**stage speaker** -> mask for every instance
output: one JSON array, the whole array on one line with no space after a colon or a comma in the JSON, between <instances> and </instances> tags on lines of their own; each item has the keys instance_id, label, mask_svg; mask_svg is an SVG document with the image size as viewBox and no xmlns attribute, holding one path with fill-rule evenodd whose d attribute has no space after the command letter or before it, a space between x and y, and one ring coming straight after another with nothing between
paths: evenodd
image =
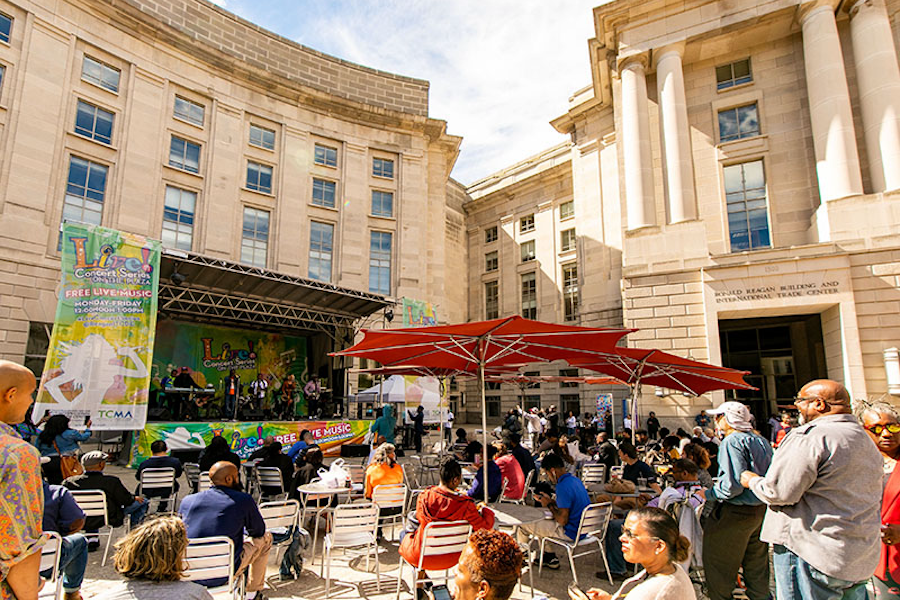
<instances>
[{"instance_id":1,"label":"stage speaker","mask_svg":"<svg viewBox=\"0 0 900 600\"><path fill-rule=\"evenodd\" d=\"M251 410L243 413L243 420L248 421L263 421L265 418L264 412L260 410Z\"/></svg>"},{"instance_id":2,"label":"stage speaker","mask_svg":"<svg viewBox=\"0 0 900 600\"><path fill-rule=\"evenodd\" d=\"M167 408L150 408L148 412L148 420L163 421L171 420L171 416Z\"/></svg>"},{"instance_id":3,"label":"stage speaker","mask_svg":"<svg viewBox=\"0 0 900 600\"><path fill-rule=\"evenodd\" d=\"M351 458L368 457L370 450L370 446L363 444L343 444L341 447L341 458Z\"/></svg>"}]
</instances>

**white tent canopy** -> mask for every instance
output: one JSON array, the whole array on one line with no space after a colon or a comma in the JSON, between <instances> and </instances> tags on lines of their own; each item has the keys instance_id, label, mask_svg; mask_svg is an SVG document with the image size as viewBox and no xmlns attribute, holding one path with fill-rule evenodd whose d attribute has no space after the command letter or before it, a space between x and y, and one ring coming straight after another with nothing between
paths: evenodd
<instances>
[{"instance_id":1,"label":"white tent canopy","mask_svg":"<svg viewBox=\"0 0 900 600\"><path fill-rule=\"evenodd\" d=\"M400 375L392 375L381 383L377 385L362 391L357 394L357 401L379 402L379 393L381 393L380 401L386 403L403 403L406 399L406 383L404 377Z\"/></svg>"}]
</instances>

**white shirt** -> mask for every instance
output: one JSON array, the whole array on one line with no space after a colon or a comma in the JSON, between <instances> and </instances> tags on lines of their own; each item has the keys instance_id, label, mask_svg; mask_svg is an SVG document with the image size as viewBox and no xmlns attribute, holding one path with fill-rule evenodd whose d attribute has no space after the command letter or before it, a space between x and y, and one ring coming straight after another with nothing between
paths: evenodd
<instances>
[{"instance_id":1,"label":"white shirt","mask_svg":"<svg viewBox=\"0 0 900 600\"><path fill-rule=\"evenodd\" d=\"M445 425L444 425L446 429L452 429L452 427L454 420L454 415L452 411L448 410L445 416Z\"/></svg>"},{"instance_id":2,"label":"white shirt","mask_svg":"<svg viewBox=\"0 0 900 600\"><path fill-rule=\"evenodd\" d=\"M577 423L577 419L573 416L566 419L566 423L567 427L572 429L576 428Z\"/></svg>"}]
</instances>

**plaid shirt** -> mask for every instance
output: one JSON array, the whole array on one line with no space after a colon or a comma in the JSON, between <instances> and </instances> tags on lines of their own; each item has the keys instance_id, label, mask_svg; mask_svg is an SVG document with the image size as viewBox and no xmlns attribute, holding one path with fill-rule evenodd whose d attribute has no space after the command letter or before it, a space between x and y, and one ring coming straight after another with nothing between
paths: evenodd
<instances>
[{"instance_id":1,"label":"plaid shirt","mask_svg":"<svg viewBox=\"0 0 900 600\"><path fill-rule=\"evenodd\" d=\"M39 454L35 448L20 438L13 427L0 421L0 600L6 600L16 598L6 581L9 570L16 564L41 548L42 544L43 490Z\"/></svg>"}]
</instances>

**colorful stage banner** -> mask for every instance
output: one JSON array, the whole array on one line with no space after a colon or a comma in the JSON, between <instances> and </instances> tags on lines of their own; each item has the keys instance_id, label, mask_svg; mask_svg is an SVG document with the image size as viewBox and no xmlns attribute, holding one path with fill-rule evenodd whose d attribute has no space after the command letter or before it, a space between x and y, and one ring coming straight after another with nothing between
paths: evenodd
<instances>
[{"instance_id":1,"label":"colorful stage banner","mask_svg":"<svg viewBox=\"0 0 900 600\"><path fill-rule=\"evenodd\" d=\"M596 411L599 418L598 426L602 429L606 427L606 420L611 418L611 414L613 406L613 394L609 393L605 393L601 394L598 394L596 400Z\"/></svg>"},{"instance_id":2,"label":"colorful stage banner","mask_svg":"<svg viewBox=\"0 0 900 600\"><path fill-rule=\"evenodd\" d=\"M156 326L160 242L140 236L96 226L65 223L62 232L61 284L56 316L34 415L41 415L46 411L69 416L75 428L79 428L88 416L94 430L134 430L143 428L146 421L150 372Z\"/></svg>"},{"instance_id":3,"label":"colorful stage banner","mask_svg":"<svg viewBox=\"0 0 900 600\"><path fill-rule=\"evenodd\" d=\"M174 371L186 367L193 381L200 387L215 386L217 402L224 398L224 380L233 368L239 377L245 394L249 393L248 385L262 373L268 383L267 402L271 403L274 392L280 394L282 384L289 375L294 375L296 382L296 415L307 415L307 406L301 389L307 380L307 339L259 331L237 329L182 322L164 319L159 321L152 368L154 384L162 386L162 381Z\"/></svg>"},{"instance_id":4,"label":"colorful stage banner","mask_svg":"<svg viewBox=\"0 0 900 600\"><path fill-rule=\"evenodd\" d=\"M244 459L261 446L265 437L271 435L284 446L284 451L300 439L302 430L309 430L326 456L339 456L341 444L361 444L373 421L365 420L344 420L338 421L261 422L166 423L148 423L138 436L132 448L131 465L136 466L151 456L150 446L153 441L164 440L170 450L203 450L215 435L221 435L227 439L233 451Z\"/></svg>"},{"instance_id":5,"label":"colorful stage banner","mask_svg":"<svg viewBox=\"0 0 900 600\"><path fill-rule=\"evenodd\" d=\"M438 325L435 311L431 303L427 302L410 299L405 297L402 299L403 327L422 327Z\"/></svg>"}]
</instances>

